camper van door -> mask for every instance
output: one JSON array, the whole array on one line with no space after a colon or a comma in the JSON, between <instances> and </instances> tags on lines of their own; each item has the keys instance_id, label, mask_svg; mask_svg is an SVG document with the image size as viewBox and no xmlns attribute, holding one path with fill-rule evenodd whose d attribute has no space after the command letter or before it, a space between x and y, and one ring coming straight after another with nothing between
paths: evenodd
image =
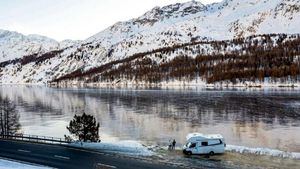
<instances>
[{"instance_id":1,"label":"camper van door","mask_svg":"<svg viewBox=\"0 0 300 169\"><path fill-rule=\"evenodd\" d=\"M209 152L208 148L209 149L208 145L208 141L204 141L200 142L200 152L201 154L205 154L209 153L208 150Z\"/></svg>"},{"instance_id":2,"label":"camper van door","mask_svg":"<svg viewBox=\"0 0 300 169\"><path fill-rule=\"evenodd\" d=\"M192 149L191 149L193 154L206 154L208 150L207 151L207 146L203 146L201 141L197 141L199 142L194 143L191 145Z\"/></svg>"},{"instance_id":3,"label":"camper van door","mask_svg":"<svg viewBox=\"0 0 300 169\"><path fill-rule=\"evenodd\" d=\"M198 144L196 142L192 142L188 144L188 149L193 153L191 154L196 154L197 152Z\"/></svg>"}]
</instances>

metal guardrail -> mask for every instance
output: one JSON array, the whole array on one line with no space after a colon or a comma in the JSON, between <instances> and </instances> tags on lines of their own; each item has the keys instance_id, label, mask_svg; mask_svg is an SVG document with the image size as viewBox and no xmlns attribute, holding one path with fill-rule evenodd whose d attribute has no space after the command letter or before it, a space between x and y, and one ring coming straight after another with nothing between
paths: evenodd
<instances>
[{"instance_id":1,"label":"metal guardrail","mask_svg":"<svg viewBox=\"0 0 300 169\"><path fill-rule=\"evenodd\" d=\"M71 141L69 141L63 138L59 138L46 136L30 135L24 134L18 134L14 135L0 135L0 139L6 139L15 140L19 140L33 142L43 143L58 144L62 144L71 143Z\"/></svg>"}]
</instances>

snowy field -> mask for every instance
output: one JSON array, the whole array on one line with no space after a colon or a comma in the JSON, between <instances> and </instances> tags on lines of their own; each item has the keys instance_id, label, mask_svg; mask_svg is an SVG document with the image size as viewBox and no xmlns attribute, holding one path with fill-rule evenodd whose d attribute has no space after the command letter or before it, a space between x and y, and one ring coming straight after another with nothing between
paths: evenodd
<instances>
[{"instance_id":1,"label":"snowy field","mask_svg":"<svg viewBox=\"0 0 300 169\"><path fill-rule=\"evenodd\" d=\"M0 169L50 169L50 168L42 166L38 166L26 164L13 161L6 160L2 159L0 159Z\"/></svg>"}]
</instances>

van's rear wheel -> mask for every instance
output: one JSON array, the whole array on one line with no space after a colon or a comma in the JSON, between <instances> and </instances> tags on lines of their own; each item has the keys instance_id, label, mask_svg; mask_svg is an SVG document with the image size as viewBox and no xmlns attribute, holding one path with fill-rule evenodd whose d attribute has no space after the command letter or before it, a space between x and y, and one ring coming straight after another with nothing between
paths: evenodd
<instances>
[{"instance_id":1,"label":"van's rear wheel","mask_svg":"<svg viewBox=\"0 0 300 169\"><path fill-rule=\"evenodd\" d=\"M214 152L212 150L209 154L210 156L214 155Z\"/></svg>"}]
</instances>

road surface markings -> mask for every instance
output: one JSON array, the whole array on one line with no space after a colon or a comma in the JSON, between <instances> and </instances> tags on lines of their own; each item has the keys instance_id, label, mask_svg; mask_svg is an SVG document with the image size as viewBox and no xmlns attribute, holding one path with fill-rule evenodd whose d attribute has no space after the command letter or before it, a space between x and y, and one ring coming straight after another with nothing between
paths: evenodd
<instances>
[{"instance_id":1,"label":"road surface markings","mask_svg":"<svg viewBox=\"0 0 300 169\"><path fill-rule=\"evenodd\" d=\"M97 166L98 169L116 169L117 167L109 165L98 163Z\"/></svg>"},{"instance_id":2,"label":"road surface markings","mask_svg":"<svg viewBox=\"0 0 300 169\"><path fill-rule=\"evenodd\" d=\"M79 149L75 147L75 148L70 147L66 147L69 149L79 151L91 153L95 154L104 155L104 153L98 152L87 150Z\"/></svg>"},{"instance_id":3,"label":"road surface markings","mask_svg":"<svg viewBox=\"0 0 300 169\"><path fill-rule=\"evenodd\" d=\"M71 158L68 157L60 156L58 155L54 155L54 157L68 160Z\"/></svg>"},{"instance_id":4,"label":"road surface markings","mask_svg":"<svg viewBox=\"0 0 300 169\"><path fill-rule=\"evenodd\" d=\"M30 153L31 151L20 149L17 150L20 152Z\"/></svg>"}]
</instances>

